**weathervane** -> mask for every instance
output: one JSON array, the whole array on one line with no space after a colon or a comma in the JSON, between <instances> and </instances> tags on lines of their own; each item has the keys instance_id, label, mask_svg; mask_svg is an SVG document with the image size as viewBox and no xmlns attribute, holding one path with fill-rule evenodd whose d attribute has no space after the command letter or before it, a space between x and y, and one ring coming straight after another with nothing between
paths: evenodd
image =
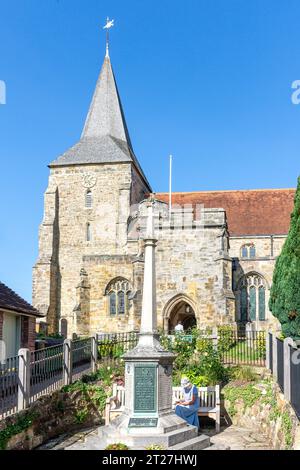
<instances>
[{"instance_id":1,"label":"weathervane","mask_svg":"<svg viewBox=\"0 0 300 470\"><path fill-rule=\"evenodd\" d=\"M106 29L106 57L109 57L109 31L114 25L114 20L110 20L108 16L107 19L107 21L105 27L104 25L103 29Z\"/></svg>"}]
</instances>

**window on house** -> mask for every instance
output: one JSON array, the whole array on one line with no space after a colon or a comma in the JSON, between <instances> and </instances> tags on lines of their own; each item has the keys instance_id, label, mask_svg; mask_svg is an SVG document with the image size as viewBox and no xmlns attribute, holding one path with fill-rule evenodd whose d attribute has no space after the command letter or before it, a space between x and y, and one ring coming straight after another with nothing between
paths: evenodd
<instances>
[{"instance_id":1,"label":"window on house","mask_svg":"<svg viewBox=\"0 0 300 470\"><path fill-rule=\"evenodd\" d=\"M252 259L256 257L256 248L254 244L246 244L248 245L243 245L241 249L241 257L244 258L252 258Z\"/></svg>"},{"instance_id":2,"label":"window on house","mask_svg":"<svg viewBox=\"0 0 300 470\"><path fill-rule=\"evenodd\" d=\"M262 321L266 320L266 283L264 278L258 274L254 273L243 277L240 283L239 289L240 311L240 321L246 322L247 321L254 321L258 320Z\"/></svg>"},{"instance_id":3,"label":"window on house","mask_svg":"<svg viewBox=\"0 0 300 470\"><path fill-rule=\"evenodd\" d=\"M86 228L86 241L89 242L91 241L91 227L90 223L87 223Z\"/></svg>"},{"instance_id":4,"label":"window on house","mask_svg":"<svg viewBox=\"0 0 300 470\"><path fill-rule=\"evenodd\" d=\"M109 311L110 315L128 315L131 306L130 299L131 290L130 286L129 281L123 278L117 278L109 283L106 289L106 295L109 299Z\"/></svg>"},{"instance_id":5,"label":"window on house","mask_svg":"<svg viewBox=\"0 0 300 470\"><path fill-rule=\"evenodd\" d=\"M92 206L92 194L91 190L87 190L85 198L85 207L87 208L91 208Z\"/></svg>"}]
</instances>

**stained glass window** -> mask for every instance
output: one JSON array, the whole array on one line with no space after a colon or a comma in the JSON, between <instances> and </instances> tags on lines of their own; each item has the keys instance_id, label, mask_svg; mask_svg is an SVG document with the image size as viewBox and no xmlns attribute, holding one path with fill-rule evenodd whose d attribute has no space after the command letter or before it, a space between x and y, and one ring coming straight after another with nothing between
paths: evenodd
<instances>
[{"instance_id":1,"label":"stained glass window","mask_svg":"<svg viewBox=\"0 0 300 470\"><path fill-rule=\"evenodd\" d=\"M109 313L112 315L118 314L119 315L128 315L131 305L130 296L131 292L130 282L123 278L117 278L110 282L106 289L106 294L109 298Z\"/></svg>"},{"instance_id":2,"label":"stained glass window","mask_svg":"<svg viewBox=\"0 0 300 470\"><path fill-rule=\"evenodd\" d=\"M119 291L121 292L118 292L118 314L124 314L125 312L125 293L123 291Z\"/></svg>"},{"instance_id":3,"label":"stained glass window","mask_svg":"<svg viewBox=\"0 0 300 470\"><path fill-rule=\"evenodd\" d=\"M265 319L265 311L266 307L265 302L265 290L264 286L260 286L259 289L259 320L264 321Z\"/></svg>"},{"instance_id":4,"label":"stained glass window","mask_svg":"<svg viewBox=\"0 0 300 470\"><path fill-rule=\"evenodd\" d=\"M109 295L109 303L110 313L111 315L115 315L116 313L116 294L113 292L112 291Z\"/></svg>"},{"instance_id":5,"label":"stained glass window","mask_svg":"<svg viewBox=\"0 0 300 470\"><path fill-rule=\"evenodd\" d=\"M262 321L266 320L266 282L262 276L256 273L251 273L241 279L239 286L240 298L240 317L241 321L254 321L258 320Z\"/></svg>"},{"instance_id":6,"label":"stained glass window","mask_svg":"<svg viewBox=\"0 0 300 470\"><path fill-rule=\"evenodd\" d=\"M251 286L250 289L249 302L250 320L255 321L256 319L256 290L255 286Z\"/></svg>"},{"instance_id":7,"label":"stained glass window","mask_svg":"<svg viewBox=\"0 0 300 470\"><path fill-rule=\"evenodd\" d=\"M247 288L245 287L243 287L241 291L241 321L247 321L248 312L248 299Z\"/></svg>"}]
</instances>

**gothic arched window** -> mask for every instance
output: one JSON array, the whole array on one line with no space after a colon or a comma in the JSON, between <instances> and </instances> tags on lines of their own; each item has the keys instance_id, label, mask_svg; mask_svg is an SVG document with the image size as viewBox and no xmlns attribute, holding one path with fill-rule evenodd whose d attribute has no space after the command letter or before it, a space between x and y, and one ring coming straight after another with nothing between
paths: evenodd
<instances>
[{"instance_id":1,"label":"gothic arched window","mask_svg":"<svg viewBox=\"0 0 300 470\"><path fill-rule=\"evenodd\" d=\"M87 190L86 192L85 199L85 207L87 208L91 208L92 206L92 194L91 190Z\"/></svg>"},{"instance_id":2,"label":"gothic arched window","mask_svg":"<svg viewBox=\"0 0 300 470\"><path fill-rule=\"evenodd\" d=\"M240 321L254 321L258 320L263 321L266 319L266 283L264 278L258 274L252 273L242 278L240 282L239 288L240 310Z\"/></svg>"},{"instance_id":3,"label":"gothic arched window","mask_svg":"<svg viewBox=\"0 0 300 470\"><path fill-rule=\"evenodd\" d=\"M246 244L241 247L241 257L244 258L250 258L252 259L256 257L256 248L254 244Z\"/></svg>"},{"instance_id":4,"label":"gothic arched window","mask_svg":"<svg viewBox=\"0 0 300 470\"><path fill-rule=\"evenodd\" d=\"M109 301L108 306L109 304L109 311L110 315L128 315L130 308L130 299L131 289L129 281L124 278L117 278L110 282L106 289L106 296L108 296Z\"/></svg>"}]
</instances>

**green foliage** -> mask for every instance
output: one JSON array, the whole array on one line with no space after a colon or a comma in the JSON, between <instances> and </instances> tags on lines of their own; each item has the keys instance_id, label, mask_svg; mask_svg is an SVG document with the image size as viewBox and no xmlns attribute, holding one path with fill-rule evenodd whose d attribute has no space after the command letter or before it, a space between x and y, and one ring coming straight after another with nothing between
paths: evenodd
<instances>
[{"instance_id":1,"label":"green foliage","mask_svg":"<svg viewBox=\"0 0 300 470\"><path fill-rule=\"evenodd\" d=\"M187 341L186 335L178 334L172 337L166 336L161 336L161 342L164 348L176 354L177 356L174 363L173 376L173 384L176 386L180 385L181 376L187 376L193 384L200 387L205 386L219 384L227 380L227 373L221 361L219 352L215 350L211 339L204 336L212 333L209 331L200 331L195 328L190 331L190 339Z\"/></svg>"},{"instance_id":2,"label":"green foliage","mask_svg":"<svg viewBox=\"0 0 300 470\"><path fill-rule=\"evenodd\" d=\"M8 442L12 437L30 428L33 422L39 415L37 412L33 413L28 412L25 416L22 416L18 417L15 423L7 426L6 428L1 431L0 432L0 450L5 450Z\"/></svg>"},{"instance_id":3,"label":"green foliage","mask_svg":"<svg viewBox=\"0 0 300 470\"><path fill-rule=\"evenodd\" d=\"M298 179L298 186L295 198L294 208L291 219L291 223L289 233L284 245L281 253L277 260L273 277L273 281L270 296L269 307L272 313L281 323L283 333L285 337L291 337L294 339L300 339L300 291L299 287L300 283L300 176Z\"/></svg>"},{"instance_id":4,"label":"green foliage","mask_svg":"<svg viewBox=\"0 0 300 470\"><path fill-rule=\"evenodd\" d=\"M237 366L229 368L228 371L230 379L231 380L236 381L249 382L253 382L257 380L257 375L251 367Z\"/></svg>"},{"instance_id":5,"label":"green foliage","mask_svg":"<svg viewBox=\"0 0 300 470\"><path fill-rule=\"evenodd\" d=\"M76 410L75 415L75 419L78 424L81 424L86 421L87 417L88 417L88 410L87 408L83 408L83 409Z\"/></svg>"},{"instance_id":6,"label":"green foliage","mask_svg":"<svg viewBox=\"0 0 300 470\"><path fill-rule=\"evenodd\" d=\"M128 446L124 445L126 444L120 443L114 443L116 444L111 444L106 447L105 450L129 450Z\"/></svg>"},{"instance_id":7,"label":"green foliage","mask_svg":"<svg viewBox=\"0 0 300 470\"><path fill-rule=\"evenodd\" d=\"M218 337L219 335L218 344L218 349L220 353L224 352L228 352L236 343L235 336L233 332L232 326L228 325L218 326Z\"/></svg>"},{"instance_id":8,"label":"green foliage","mask_svg":"<svg viewBox=\"0 0 300 470\"><path fill-rule=\"evenodd\" d=\"M286 450L288 450L292 448L293 441L292 432L292 422L290 414L286 411L282 414L282 421L281 428L285 437L285 446Z\"/></svg>"},{"instance_id":9,"label":"green foliage","mask_svg":"<svg viewBox=\"0 0 300 470\"><path fill-rule=\"evenodd\" d=\"M236 401L242 400L244 404L244 411L248 407L252 406L259 400L262 395L260 390L256 388L254 384L247 384L245 385L241 385L238 387L235 385L228 385L224 387L223 392L225 399L229 401L230 405L228 411L229 415L233 417L236 413L235 405Z\"/></svg>"}]
</instances>

